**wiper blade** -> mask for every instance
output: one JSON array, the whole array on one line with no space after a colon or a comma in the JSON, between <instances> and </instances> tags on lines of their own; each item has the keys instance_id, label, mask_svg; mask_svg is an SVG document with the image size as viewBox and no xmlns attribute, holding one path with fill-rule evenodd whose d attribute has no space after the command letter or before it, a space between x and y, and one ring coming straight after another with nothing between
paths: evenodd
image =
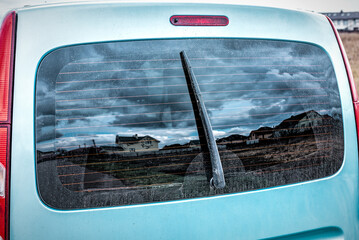
<instances>
[{"instance_id":1,"label":"wiper blade","mask_svg":"<svg viewBox=\"0 0 359 240\"><path fill-rule=\"evenodd\" d=\"M205 106L201 96L200 88L196 79L185 51L181 51L180 54L182 65L187 82L188 87L189 91L193 93L195 97L195 101L193 101L191 97L193 107L198 111L204 132L212 167L212 176L211 183L215 188L220 189L225 187L225 182L223 170L217 146L216 141L214 137L213 132Z\"/></svg>"}]
</instances>

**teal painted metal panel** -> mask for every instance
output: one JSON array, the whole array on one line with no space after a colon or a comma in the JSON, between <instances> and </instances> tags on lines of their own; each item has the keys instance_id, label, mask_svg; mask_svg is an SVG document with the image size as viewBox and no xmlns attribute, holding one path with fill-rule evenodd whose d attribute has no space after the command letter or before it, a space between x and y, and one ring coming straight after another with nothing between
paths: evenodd
<instances>
[{"instance_id":1,"label":"teal painted metal panel","mask_svg":"<svg viewBox=\"0 0 359 240\"><path fill-rule=\"evenodd\" d=\"M41 7L19 10L15 71L12 150L10 239L202 239L255 239L282 236L324 228L333 227L347 239L354 239L359 236L358 211L358 153L354 114L345 69L338 46L331 28L325 17L316 14L269 8L238 6L183 4L76 4L59 6ZM44 54L56 48L68 45L119 40L182 38L204 37L274 39L298 41L311 43L321 46L328 54L332 60L340 91L343 115L345 149L343 166L336 175L314 181L248 192L214 197L130 206L68 211L63 211L52 209L43 204L37 192L35 168L34 124L34 83L37 67ZM217 15L228 16L230 24L226 27L211 29L207 27L175 27L169 23L169 16L180 14Z\"/></svg>"}]
</instances>

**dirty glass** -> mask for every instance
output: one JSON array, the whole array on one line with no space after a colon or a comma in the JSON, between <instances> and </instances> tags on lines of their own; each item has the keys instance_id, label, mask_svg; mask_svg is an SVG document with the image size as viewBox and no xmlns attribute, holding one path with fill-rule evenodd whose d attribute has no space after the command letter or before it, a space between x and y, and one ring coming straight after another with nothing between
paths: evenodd
<instances>
[{"instance_id":1,"label":"dirty glass","mask_svg":"<svg viewBox=\"0 0 359 240\"><path fill-rule=\"evenodd\" d=\"M342 112L336 78L330 59L321 48L309 44L281 41L230 39L184 39L178 40L125 41L72 46L54 50L44 57L38 69L36 85L36 163L38 190L44 202L52 207L62 209L74 209L126 205L203 197L254 190L317 179L334 174L340 168L343 158L343 133ZM181 51L185 50L199 85L216 141L224 172L226 187L222 189L214 189L209 184L212 174L211 163L203 139L203 130L193 106L179 55Z\"/></svg>"}]
</instances>

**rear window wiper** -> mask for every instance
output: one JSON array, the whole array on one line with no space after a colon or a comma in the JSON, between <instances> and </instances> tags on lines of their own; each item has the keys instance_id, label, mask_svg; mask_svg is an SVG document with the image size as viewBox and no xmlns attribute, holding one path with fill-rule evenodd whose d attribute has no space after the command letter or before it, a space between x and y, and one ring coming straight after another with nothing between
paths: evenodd
<instances>
[{"instance_id":1,"label":"rear window wiper","mask_svg":"<svg viewBox=\"0 0 359 240\"><path fill-rule=\"evenodd\" d=\"M212 174L211 185L217 189L221 189L225 187L225 182L223 170L217 146L207 112L206 108L202 99L200 90L199 86L192 69L188 58L185 51L181 51L180 54L182 65L189 90L190 94L192 92L195 98L191 98L192 104L194 109L198 111L200 119L201 127L203 128L212 168Z\"/></svg>"}]
</instances>

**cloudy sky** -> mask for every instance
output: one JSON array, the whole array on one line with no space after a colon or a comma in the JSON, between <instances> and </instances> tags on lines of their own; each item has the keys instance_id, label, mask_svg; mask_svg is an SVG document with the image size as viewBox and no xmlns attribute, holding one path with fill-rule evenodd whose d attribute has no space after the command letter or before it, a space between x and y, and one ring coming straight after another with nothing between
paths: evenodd
<instances>
[{"instance_id":1,"label":"cloudy sky","mask_svg":"<svg viewBox=\"0 0 359 240\"><path fill-rule=\"evenodd\" d=\"M334 0L270 0L272 1L264 0L203 0L167 0L167 2L206 2L229 3L242 4L259 5L279 7L297 9L313 11L321 12L336 11L359 11L359 0L340 0L342 1ZM80 2L75 0L0 0L0 18L2 18L5 13L11 9L21 7L25 5L36 5L48 3L69 2ZM149 1L163 1L161 0L142 0L142 2ZM126 2L131 2L130 0Z\"/></svg>"},{"instance_id":2,"label":"cloudy sky","mask_svg":"<svg viewBox=\"0 0 359 240\"><path fill-rule=\"evenodd\" d=\"M93 138L100 145L114 145L116 136L148 135L160 141L160 146L175 144L182 144L198 139L198 135L192 105L179 55L180 50L186 50L201 89L202 94L216 138L237 134L247 135L252 131L264 126L271 127L277 126L284 120L307 111L314 110L322 115L328 114L334 117L340 110L335 81L330 61L325 53L318 48L310 45L295 43L287 43L272 41L202 40L168 40L109 43L69 47L49 54L40 66L37 90L38 103L37 122L40 126L37 134L38 142L43 144L44 150L55 145L67 149L73 149L84 143L90 145ZM146 48L148 52L144 54L141 50Z\"/></svg>"}]
</instances>

